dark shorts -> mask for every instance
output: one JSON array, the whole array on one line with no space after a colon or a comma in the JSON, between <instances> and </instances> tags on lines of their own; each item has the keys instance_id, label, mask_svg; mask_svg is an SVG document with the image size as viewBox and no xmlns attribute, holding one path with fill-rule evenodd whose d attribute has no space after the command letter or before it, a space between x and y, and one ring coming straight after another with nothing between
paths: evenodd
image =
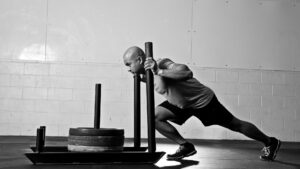
<instances>
[{"instance_id":1,"label":"dark shorts","mask_svg":"<svg viewBox=\"0 0 300 169\"><path fill-rule=\"evenodd\" d=\"M209 104L202 108L198 109L182 109L175 106L166 101L158 105L165 108L172 112L176 117L175 119L171 119L169 120L179 125L181 125L188 119L192 116L194 116L198 118L202 122L204 126L217 125L225 125L231 122L234 116L219 102L216 96L214 96L210 102Z\"/></svg>"}]
</instances>

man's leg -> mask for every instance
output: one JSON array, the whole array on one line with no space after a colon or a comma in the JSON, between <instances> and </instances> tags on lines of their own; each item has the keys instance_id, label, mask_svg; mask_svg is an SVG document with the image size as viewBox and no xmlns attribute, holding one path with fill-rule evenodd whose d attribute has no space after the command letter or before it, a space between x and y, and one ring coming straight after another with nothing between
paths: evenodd
<instances>
[{"instance_id":1,"label":"man's leg","mask_svg":"<svg viewBox=\"0 0 300 169\"><path fill-rule=\"evenodd\" d=\"M265 145L264 149L263 147L264 155L262 155L259 157L263 160L273 160L276 158L277 152L279 149L281 144L280 140L277 139L273 137L269 137L259 130L254 124L244 121L238 119L234 117L233 117L232 121L229 123L225 125L220 125L232 130L241 133L250 138L261 142L265 144Z\"/></svg>"},{"instance_id":2,"label":"man's leg","mask_svg":"<svg viewBox=\"0 0 300 169\"><path fill-rule=\"evenodd\" d=\"M168 120L173 120L181 117L176 117L176 115L169 110L163 107L159 106L158 106L155 111L155 121L156 129L163 135L169 139L172 140L180 145L179 149L173 154L168 154L167 157L168 160L178 160L192 155L196 153L196 151L194 145L186 141L179 133L176 128L169 123Z\"/></svg>"},{"instance_id":3,"label":"man's leg","mask_svg":"<svg viewBox=\"0 0 300 169\"><path fill-rule=\"evenodd\" d=\"M169 139L179 144L183 144L187 142L179 133L175 127L170 124L167 120L171 120L176 118L176 116L169 110L163 107L159 106L155 108L155 125L157 130L163 135Z\"/></svg>"},{"instance_id":4,"label":"man's leg","mask_svg":"<svg viewBox=\"0 0 300 169\"><path fill-rule=\"evenodd\" d=\"M270 144L271 142L271 138L266 135L257 128L254 124L244 121L241 120L236 118L237 117L233 117L232 121L229 123L225 125L220 125L234 131L241 133L250 138L261 142L266 146Z\"/></svg>"}]
</instances>

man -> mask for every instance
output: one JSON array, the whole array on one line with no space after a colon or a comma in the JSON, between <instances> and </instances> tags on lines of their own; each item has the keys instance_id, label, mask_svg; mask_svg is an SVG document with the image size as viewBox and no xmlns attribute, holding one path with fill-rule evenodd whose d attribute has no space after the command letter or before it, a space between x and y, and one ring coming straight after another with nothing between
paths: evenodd
<instances>
[{"instance_id":1,"label":"man","mask_svg":"<svg viewBox=\"0 0 300 169\"><path fill-rule=\"evenodd\" d=\"M195 79L191 70L186 65L175 63L169 59L163 59L156 61L152 58L146 58L143 50L138 47L134 46L127 49L123 56L124 64L129 68L129 72L142 75L142 80L145 81L145 71L151 69L154 75L154 87L157 92L165 97L166 101L157 106L155 110L155 122L156 128L161 134L179 144L179 149L173 154L166 155L168 160L176 160L193 155L196 151L193 144L184 139L179 133L174 126L169 123L169 121L182 125L186 120L192 116L197 117L205 126L216 125L222 126L233 131L241 133L250 138L263 143L266 146L263 148L264 154L259 157L263 160L274 160L281 143L277 138L267 136L263 133L254 125L248 122L239 119L235 117L220 103L212 90Z\"/></svg>"}]
</instances>

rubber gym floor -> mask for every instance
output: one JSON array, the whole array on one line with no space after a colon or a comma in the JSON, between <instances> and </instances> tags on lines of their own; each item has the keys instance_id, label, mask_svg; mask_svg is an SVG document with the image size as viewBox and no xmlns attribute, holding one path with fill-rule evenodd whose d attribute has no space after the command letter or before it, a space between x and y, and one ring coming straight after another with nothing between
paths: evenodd
<instances>
[{"instance_id":1,"label":"rubber gym floor","mask_svg":"<svg viewBox=\"0 0 300 169\"><path fill-rule=\"evenodd\" d=\"M64 164L43 164L33 165L24 155L24 153L32 151L28 147L35 144L35 137L25 136L0 136L0 169L48 169L52 168L57 169L184 169L241 169L245 168L254 169L300 169L300 143L283 142L281 148L278 153L276 160L272 162L261 161L259 157L262 146L258 143L253 141L242 141L220 140L189 140L196 145L197 154L180 161L167 161L165 156L158 162L154 165L142 164L115 164L111 165L79 164L74 165ZM157 151L164 151L167 153L171 153L175 152L178 146L164 139L157 139ZM67 139L63 137L46 137L46 146L54 145L57 146L62 146L67 144ZM126 146L131 146L133 141L129 139L125 143ZM142 141L142 146L147 146L145 140Z\"/></svg>"}]
</instances>

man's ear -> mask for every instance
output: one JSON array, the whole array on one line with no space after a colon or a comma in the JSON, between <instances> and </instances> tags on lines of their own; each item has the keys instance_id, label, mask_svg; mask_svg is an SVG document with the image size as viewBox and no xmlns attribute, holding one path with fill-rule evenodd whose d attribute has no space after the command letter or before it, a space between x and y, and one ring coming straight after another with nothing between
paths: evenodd
<instances>
[{"instance_id":1,"label":"man's ear","mask_svg":"<svg viewBox=\"0 0 300 169\"><path fill-rule=\"evenodd\" d=\"M139 63L142 64L143 64L143 58L140 56L138 56Z\"/></svg>"}]
</instances>

